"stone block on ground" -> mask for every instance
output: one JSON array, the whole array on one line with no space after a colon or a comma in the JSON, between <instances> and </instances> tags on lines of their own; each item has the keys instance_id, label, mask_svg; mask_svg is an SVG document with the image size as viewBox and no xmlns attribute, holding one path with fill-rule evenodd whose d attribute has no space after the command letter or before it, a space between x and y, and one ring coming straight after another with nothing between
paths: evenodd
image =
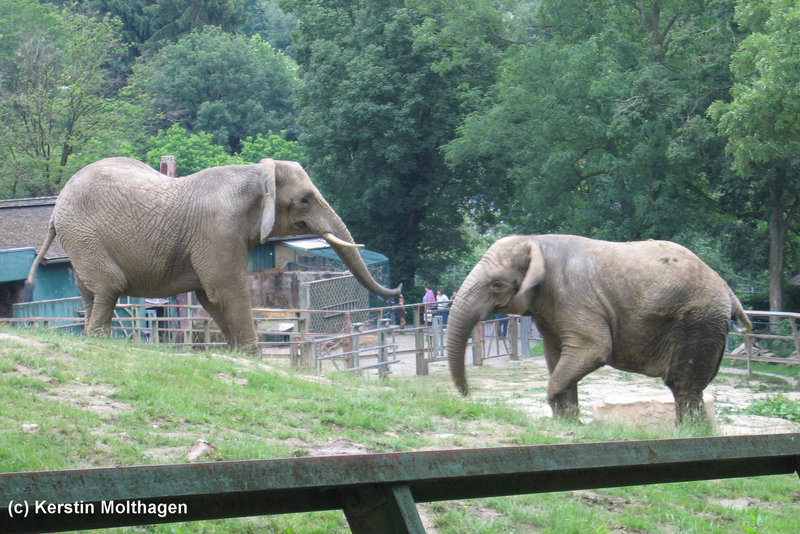
<instances>
[{"instance_id":1,"label":"stone block on ground","mask_svg":"<svg viewBox=\"0 0 800 534\"><path fill-rule=\"evenodd\" d=\"M671 394L656 395L651 394L647 395L631 395L613 399L604 399L592 404L593 421L609 424L618 424L633 427L640 427L654 430L674 427L676 418L675 413L675 402ZM717 427L714 411L713 396L706 394L704 398L704 409L713 429Z\"/></svg>"}]
</instances>

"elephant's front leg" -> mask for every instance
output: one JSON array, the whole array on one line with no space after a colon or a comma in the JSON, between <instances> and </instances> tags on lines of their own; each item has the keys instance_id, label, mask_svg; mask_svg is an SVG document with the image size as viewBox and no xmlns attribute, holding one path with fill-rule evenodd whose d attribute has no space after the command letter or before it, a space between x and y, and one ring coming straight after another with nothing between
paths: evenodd
<instances>
[{"instance_id":1,"label":"elephant's front leg","mask_svg":"<svg viewBox=\"0 0 800 534\"><path fill-rule=\"evenodd\" d=\"M548 367L551 361L555 362L548 384L548 401L553 411L553 416L557 418L579 418L579 409L577 385L580 380L590 373L606 364L611 353L611 342L610 335L597 338L588 338L583 335L567 335L562 337L563 341L560 353L557 358L552 355L548 360Z\"/></svg>"},{"instance_id":2,"label":"elephant's front leg","mask_svg":"<svg viewBox=\"0 0 800 534\"><path fill-rule=\"evenodd\" d=\"M242 287L235 289L224 287L196 291L198 298L205 309L212 315L232 348L239 349L252 354L258 354L258 346L250 303L249 292L245 282Z\"/></svg>"}]
</instances>

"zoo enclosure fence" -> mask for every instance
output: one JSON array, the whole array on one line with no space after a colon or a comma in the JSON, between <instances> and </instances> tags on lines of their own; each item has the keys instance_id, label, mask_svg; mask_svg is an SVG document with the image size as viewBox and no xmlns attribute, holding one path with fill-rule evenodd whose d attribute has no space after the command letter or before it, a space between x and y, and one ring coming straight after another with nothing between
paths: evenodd
<instances>
[{"instance_id":1,"label":"zoo enclosure fence","mask_svg":"<svg viewBox=\"0 0 800 534\"><path fill-rule=\"evenodd\" d=\"M429 363L445 360L445 337L447 309L427 310L423 303L356 309L285 309L257 308L253 310L260 347L264 356L288 358L293 366L320 367L327 362L338 369L354 371L376 368L383 374L402 357L414 356L417 375L427 375ZM141 342L169 344L202 348L224 345L224 339L211 318L200 307L167 304L158 307L136 304L117 305L113 322L113 334ZM732 327L724 357L746 363L748 377L752 376L754 362L800 366L800 336L798 325L800 314L788 312L746 311L754 326L753 331L743 334ZM468 352L474 365L481 365L488 359L500 357L515 359L529 355L531 349L541 338L530 318L510 314L483 321L475 328L468 344ZM23 326L51 328L79 332L83 329L83 318L77 315L70 318L39 317L5 318L0 321ZM399 328L400 314L406 316L406 327Z\"/></svg>"},{"instance_id":2,"label":"zoo enclosure fence","mask_svg":"<svg viewBox=\"0 0 800 534\"><path fill-rule=\"evenodd\" d=\"M734 328L728 333L728 342L725 357L734 360L746 362L748 378L752 378L754 362L791 365L800 365L800 335L798 335L798 322L800 314L792 312L744 311L753 324L753 330L748 333L742 333ZM795 383L800 385L800 371Z\"/></svg>"},{"instance_id":3,"label":"zoo enclosure fence","mask_svg":"<svg viewBox=\"0 0 800 534\"><path fill-rule=\"evenodd\" d=\"M437 309L431 314L422 303L357 309L289 309L255 308L253 312L262 357L288 358L292 365L318 368L328 363L338 369L353 371L375 368L382 374L401 357L414 357L417 375L427 375L429 363L445 360L445 336L447 309ZM200 306L163 303L156 306L149 304L117 304L112 322L112 335L146 343L161 343L194 348L207 348L225 345L225 340L213 321ZM481 365L488 359L502 357L517 359L522 355L529 355L531 347L540 337L530 318L511 315L483 321L474 330L469 346L473 365ZM25 327L47 328L78 333L83 331L84 319L80 313L74 313L74 317L40 317L32 316L0 319L0 321ZM59 299L52 308L79 310L81 298ZM400 316L407 318L401 329Z\"/></svg>"}]
</instances>

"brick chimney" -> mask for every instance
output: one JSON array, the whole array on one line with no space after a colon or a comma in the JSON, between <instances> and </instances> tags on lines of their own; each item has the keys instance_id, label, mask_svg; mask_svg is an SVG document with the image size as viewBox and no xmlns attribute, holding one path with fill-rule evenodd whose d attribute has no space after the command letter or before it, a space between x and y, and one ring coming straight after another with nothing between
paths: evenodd
<instances>
[{"instance_id":1,"label":"brick chimney","mask_svg":"<svg viewBox=\"0 0 800 534\"><path fill-rule=\"evenodd\" d=\"M160 172L170 177L177 177L177 169L176 164L175 157L171 155L162 155L160 163Z\"/></svg>"}]
</instances>

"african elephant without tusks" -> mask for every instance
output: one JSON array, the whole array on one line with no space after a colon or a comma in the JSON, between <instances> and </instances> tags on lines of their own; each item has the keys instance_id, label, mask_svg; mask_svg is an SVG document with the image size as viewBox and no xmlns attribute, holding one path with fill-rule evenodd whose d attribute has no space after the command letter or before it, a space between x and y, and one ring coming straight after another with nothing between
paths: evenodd
<instances>
[{"instance_id":1,"label":"african elephant without tusks","mask_svg":"<svg viewBox=\"0 0 800 534\"><path fill-rule=\"evenodd\" d=\"M165 297L192 290L224 334L230 346L254 353L258 351L250 301L247 269L249 252L269 237L316 233L327 240L362 286L380 295L398 295L401 290L384 288L371 277L343 221L327 203L298 162L263 159L259 164L213 167L182 178L169 178L141 162L126 158L108 158L85 166L67 182L54 205L47 237L33 264L27 282L32 285L36 269L56 234L69 255L86 314L86 331L90 336L109 333L114 306L120 296Z\"/></svg>"},{"instance_id":2,"label":"african elephant without tusks","mask_svg":"<svg viewBox=\"0 0 800 534\"><path fill-rule=\"evenodd\" d=\"M672 242L656 241L617 243L566 235L516 235L503 238L494 243L465 279L450 310L446 339L450 372L461 393L468 394L464 365L464 351L472 328L481 320L496 313L511 313L532 316L543 338L544 352L549 372L548 401L555 417L578 417L577 382L605 364L626 371L661 377L675 397L677 422L703 417L703 391L718 372L731 319L735 319L743 332L752 327L735 295L723 279L689 250Z\"/></svg>"}]
</instances>

